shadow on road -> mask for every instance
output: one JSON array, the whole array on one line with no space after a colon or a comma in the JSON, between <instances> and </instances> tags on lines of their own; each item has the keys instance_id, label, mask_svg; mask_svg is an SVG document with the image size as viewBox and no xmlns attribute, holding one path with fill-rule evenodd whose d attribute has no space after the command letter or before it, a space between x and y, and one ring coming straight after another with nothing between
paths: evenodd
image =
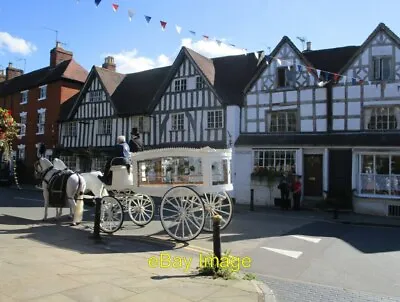
<instances>
[{"instance_id":1,"label":"shadow on road","mask_svg":"<svg viewBox=\"0 0 400 302\"><path fill-rule=\"evenodd\" d=\"M51 246L68 250L76 251L85 254L121 253L152 252L164 251L174 249L173 247L163 246L139 241L131 242L127 240L121 240L124 236L112 237L114 236L102 236L101 242L97 242L90 238L91 233L78 227L72 227L65 223L62 219L59 224L47 224L30 226L22 229L17 229L11 230L0 227L0 234L19 235L14 239L24 239L33 240ZM36 221L9 215L2 215L0 218L0 224L15 225L29 225L41 223Z\"/></svg>"}]
</instances>

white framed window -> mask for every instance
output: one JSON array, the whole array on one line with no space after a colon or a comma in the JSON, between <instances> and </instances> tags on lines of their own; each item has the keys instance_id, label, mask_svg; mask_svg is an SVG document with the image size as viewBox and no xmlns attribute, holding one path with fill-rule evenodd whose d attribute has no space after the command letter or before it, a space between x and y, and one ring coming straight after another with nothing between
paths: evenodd
<instances>
[{"instance_id":1,"label":"white framed window","mask_svg":"<svg viewBox=\"0 0 400 302\"><path fill-rule=\"evenodd\" d=\"M184 130L184 113L177 113L171 115L171 130L176 131L180 130Z\"/></svg>"},{"instance_id":2,"label":"white framed window","mask_svg":"<svg viewBox=\"0 0 400 302\"><path fill-rule=\"evenodd\" d=\"M27 89L26 91L22 91L21 94L21 100L20 104L27 104L28 102L28 92L29 92Z\"/></svg>"},{"instance_id":3,"label":"white framed window","mask_svg":"<svg viewBox=\"0 0 400 302\"><path fill-rule=\"evenodd\" d=\"M204 86L204 82L202 77L201 76L197 76L196 79L196 89L202 89Z\"/></svg>"},{"instance_id":4,"label":"white framed window","mask_svg":"<svg viewBox=\"0 0 400 302\"><path fill-rule=\"evenodd\" d=\"M207 128L210 129L218 129L223 128L223 111L221 110L216 110L214 111L208 111L207 114Z\"/></svg>"},{"instance_id":5,"label":"white framed window","mask_svg":"<svg viewBox=\"0 0 400 302\"><path fill-rule=\"evenodd\" d=\"M38 116L37 131L37 135L46 133L45 132L45 119L46 109L44 108L42 108L38 110Z\"/></svg>"},{"instance_id":6,"label":"white framed window","mask_svg":"<svg viewBox=\"0 0 400 302\"><path fill-rule=\"evenodd\" d=\"M390 80L392 72L392 57L388 56L375 56L372 58L373 74L373 80L379 81L383 81Z\"/></svg>"},{"instance_id":7,"label":"white framed window","mask_svg":"<svg viewBox=\"0 0 400 302\"><path fill-rule=\"evenodd\" d=\"M296 157L296 150L281 150L263 149L253 150L253 159L254 157L253 168L256 169L258 168L273 169L276 171L288 172L290 171L295 173Z\"/></svg>"},{"instance_id":8,"label":"white framed window","mask_svg":"<svg viewBox=\"0 0 400 302\"><path fill-rule=\"evenodd\" d=\"M90 91L89 94L89 101L92 102L101 102L102 100L102 95L103 91L101 90L98 90L94 91Z\"/></svg>"},{"instance_id":9,"label":"white framed window","mask_svg":"<svg viewBox=\"0 0 400 302\"><path fill-rule=\"evenodd\" d=\"M25 145L21 144L17 146L18 150L18 153L17 157L18 159L23 161L24 159L25 161Z\"/></svg>"},{"instance_id":10,"label":"white framed window","mask_svg":"<svg viewBox=\"0 0 400 302\"><path fill-rule=\"evenodd\" d=\"M65 156L61 155L60 158L65 164L68 167L66 168L73 170L71 171L75 171L77 167L77 157L75 156Z\"/></svg>"},{"instance_id":11,"label":"white framed window","mask_svg":"<svg viewBox=\"0 0 400 302\"><path fill-rule=\"evenodd\" d=\"M20 115L20 124L22 124L21 128L20 129L19 136L25 136L26 134L27 115L27 112L21 112Z\"/></svg>"},{"instance_id":12,"label":"white framed window","mask_svg":"<svg viewBox=\"0 0 400 302\"><path fill-rule=\"evenodd\" d=\"M69 122L65 124L64 129L64 136L77 136L77 122Z\"/></svg>"},{"instance_id":13,"label":"white framed window","mask_svg":"<svg viewBox=\"0 0 400 302\"><path fill-rule=\"evenodd\" d=\"M388 197L390 196L400 198L400 154L380 153L359 153L359 173L358 193L362 195L373 196Z\"/></svg>"},{"instance_id":14,"label":"white framed window","mask_svg":"<svg viewBox=\"0 0 400 302\"><path fill-rule=\"evenodd\" d=\"M185 91L187 88L187 83L186 79L178 79L174 81L174 90L177 91Z\"/></svg>"},{"instance_id":15,"label":"white framed window","mask_svg":"<svg viewBox=\"0 0 400 302\"><path fill-rule=\"evenodd\" d=\"M39 100L43 100L47 98L47 85L44 85L39 87L40 93L38 101Z\"/></svg>"},{"instance_id":16,"label":"white framed window","mask_svg":"<svg viewBox=\"0 0 400 302\"><path fill-rule=\"evenodd\" d=\"M269 132L293 132L297 131L297 112L295 111L275 111L277 112L273 112L269 113Z\"/></svg>"},{"instance_id":17,"label":"white framed window","mask_svg":"<svg viewBox=\"0 0 400 302\"><path fill-rule=\"evenodd\" d=\"M294 87L296 82L296 72L294 66L281 66L276 69L276 87L279 88Z\"/></svg>"},{"instance_id":18,"label":"white framed window","mask_svg":"<svg viewBox=\"0 0 400 302\"><path fill-rule=\"evenodd\" d=\"M367 118L369 118L368 126L368 130L389 130L398 129L398 121L396 115L400 115L400 108L394 107L376 107L367 109Z\"/></svg>"},{"instance_id":19,"label":"white framed window","mask_svg":"<svg viewBox=\"0 0 400 302\"><path fill-rule=\"evenodd\" d=\"M112 120L110 119L101 119L103 120L98 120L98 134L103 135L111 135L112 131Z\"/></svg>"}]
</instances>

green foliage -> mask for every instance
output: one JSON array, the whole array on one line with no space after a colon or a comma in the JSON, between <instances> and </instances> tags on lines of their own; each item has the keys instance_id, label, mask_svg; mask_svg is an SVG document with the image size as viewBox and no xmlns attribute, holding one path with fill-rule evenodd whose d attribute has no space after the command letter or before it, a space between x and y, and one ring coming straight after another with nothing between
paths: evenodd
<instances>
[{"instance_id":1,"label":"green foliage","mask_svg":"<svg viewBox=\"0 0 400 302\"><path fill-rule=\"evenodd\" d=\"M214 279L219 278L224 278L222 279L228 280L237 279L236 273L233 268L233 267L229 265L226 267L220 267L214 266L214 264L210 261L205 261L203 260L201 264L200 262L200 267L196 267L199 271L199 275L208 276L212 276ZM232 258L230 254L230 250L226 250L221 257L221 258L225 257ZM214 253L210 253L204 258L209 259L214 259Z\"/></svg>"},{"instance_id":2,"label":"green foliage","mask_svg":"<svg viewBox=\"0 0 400 302\"><path fill-rule=\"evenodd\" d=\"M252 280L256 280L256 276L254 274L250 273L246 273L243 278L243 280L250 280L248 281Z\"/></svg>"}]
</instances>

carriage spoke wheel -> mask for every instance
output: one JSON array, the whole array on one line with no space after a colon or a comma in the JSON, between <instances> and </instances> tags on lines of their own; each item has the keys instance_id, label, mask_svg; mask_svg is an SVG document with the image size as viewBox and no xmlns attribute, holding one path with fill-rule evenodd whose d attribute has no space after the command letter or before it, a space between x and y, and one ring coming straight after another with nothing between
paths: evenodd
<instances>
[{"instance_id":1,"label":"carriage spoke wheel","mask_svg":"<svg viewBox=\"0 0 400 302\"><path fill-rule=\"evenodd\" d=\"M192 189L188 187L173 187L164 196L161 203L160 212L161 223L165 231L174 239L178 241L188 241L196 238L201 232L204 226L205 218L205 212L204 205L199 195Z\"/></svg>"},{"instance_id":2,"label":"carriage spoke wheel","mask_svg":"<svg viewBox=\"0 0 400 302\"><path fill-rule=\"evenodd\" d=\"M106 196L101 199L100 229L104 232L110 234L119 230L122 226L124 219L124 215L123 208L121 204L115 197L110 196Z\"/></svg>"},{"instance_id":3,"label":"carriage spoke wheel","mask_svg":"<svg viewBox=\"0 0 400 302\"><path fill-rule=\"evenodd\" d=\"M229 224L231 222L233 210L233 204L231 199L227 192L221 192L217 193L212 193L204 194L202 197L204 204L206 212L205 217L205 221L204 230L208 232L213 232L213 215L219 215L222 217L220 229L222 230L226 228Z\"/></svg>"},{"instance_id":4,"label":"carriage spoke wheel","mask_svg":"<svg viewBox=\"0 0 400 302\"><path fill-rule=\"evenodd\" d=\"M150 196L142 194L134 194L133 196L129 196L128 213L131 219L136 225L140 226L144 226L151 222L154 216L155 212L155 204L153 200Z\"/></svg>"}]
</instances>

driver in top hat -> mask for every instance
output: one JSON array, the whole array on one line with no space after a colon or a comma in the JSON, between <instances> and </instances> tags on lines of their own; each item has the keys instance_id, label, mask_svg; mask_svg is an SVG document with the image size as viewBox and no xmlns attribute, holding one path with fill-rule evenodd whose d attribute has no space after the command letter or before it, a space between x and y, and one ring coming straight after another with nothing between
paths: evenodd
<instances>
[{"instance_id":1,"label":"driver in top hat","mask_svg":"<svg viewBox=\"0 0 400 302\"><path fill-rule=\"evenodd\" d=\"M130 149L130 152L136 152L143 151L143 144L139 133L137 128L132 128L131 134L131 138L128 144Z\"/></svg>"}]
</instances>

